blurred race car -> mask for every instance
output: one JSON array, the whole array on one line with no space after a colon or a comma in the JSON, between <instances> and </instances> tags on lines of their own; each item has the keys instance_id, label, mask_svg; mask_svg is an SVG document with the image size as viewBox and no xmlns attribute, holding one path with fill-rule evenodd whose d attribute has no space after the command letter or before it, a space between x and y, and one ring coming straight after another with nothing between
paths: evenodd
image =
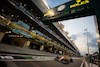
<instances>
[{"instance_id":1,"label":"blurred race car","mask_svg":"<svg viewBox=\"0 0 100 67\"><path fill-rule=\"evenodd\" d=\"M65 64L67 64L71 62L73 62L73 60L70 56L66 55L65 55L61 57L56 56L58 57L54 58L54 60L59 61Z\"/></svg>"}]
</instances>

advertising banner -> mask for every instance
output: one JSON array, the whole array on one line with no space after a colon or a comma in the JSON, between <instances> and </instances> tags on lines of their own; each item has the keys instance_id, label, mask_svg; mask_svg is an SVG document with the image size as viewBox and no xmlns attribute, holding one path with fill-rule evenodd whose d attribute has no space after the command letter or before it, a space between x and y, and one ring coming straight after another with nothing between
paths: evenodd
<instances>
[{"instance_id":1,"label":"advertising banner","mask_svg":"<svg viewBox=\"0 0 100 67\"><path fill-rule=\"evenodd\" d=\"M30 26L20 20L17 21L19 22L13 22L16 24L20 26L25 28L25 29L29 30Z\"/></svg>"}]
</instances>

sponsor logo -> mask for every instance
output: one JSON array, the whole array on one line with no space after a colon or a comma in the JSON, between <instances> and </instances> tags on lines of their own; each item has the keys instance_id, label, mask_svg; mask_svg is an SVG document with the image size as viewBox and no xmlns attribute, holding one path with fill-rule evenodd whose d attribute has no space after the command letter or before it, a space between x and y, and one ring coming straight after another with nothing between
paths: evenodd
<instances>
[{"instance_id":1,"label":"sponsor logo","mask_svg":"<svg viewBox=\"0 0 100 67\"><path fill-rule=\"evenodd\" d=\"M57 9L58 13L60 11L63 11L66 7L66 5L62 4L64 5L60 5Z\"/></svg>"},{"instance_id":2,"label":"sponsor logo","mask_svg":"<svg viewBox=\"0 0 100 67\"><path fill-rule=\"evenodd\" d=\"M76 3L71 5L70 4L70 8L72 8L83 5L89 3L91 1L87 0L82 1L80 0L76 0Z\"/></svg>"},{"instance_id":3,"label":"sponsor logo","mask_svg":"<svg viewBox=\"0 0 100 67\"><path fill-rule=\"evenodd\" d=\"M51 13L50 9L46 14L43 15L45 16L52 14Z\"/></svg>"}]
</instances>

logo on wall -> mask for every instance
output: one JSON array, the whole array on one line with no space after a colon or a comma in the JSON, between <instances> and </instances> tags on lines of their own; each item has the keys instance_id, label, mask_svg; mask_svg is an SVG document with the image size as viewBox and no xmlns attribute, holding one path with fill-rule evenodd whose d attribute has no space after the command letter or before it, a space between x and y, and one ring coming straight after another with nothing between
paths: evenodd
<instances>
[{"instance_id":1,"label":"logo on wall","mask_svg":"<svg viewBox=\"0 0 100 67\"><path fill-rule=\"evenodd\" d=\"M53 16L54 15L54 11L50 10L45 14L43 15L45 16L49 16L47 15Z\"/></svg>"},{"instance_id":2,"label":"logo on wall","mask_svg":"<svg viewBox=\"0 0 100 67\"><path fill-rule=\"evenodd\" d=\"M76 0L77 3L81 2L81 0Z\"/></svg>"},{"instance_id":3,"label":"logo on wall","mask_svg":"<svg viewBox=\"0 0 100 67\"><path fill-rule=\"evenodd\" d=\"M60 5L57 9L57 11L61 11L65 9L66 7L66 5L62 4L64 5Z\"/></svg>"},{"instance_id":4,"label":"logo on wall","mask_svg":"<svg viewBox=\"0 0 100 67\"><path fill-rule=\"evenodd\" d=\"M72 8L83 5L89 3L89 0L83 0L85 1L77 0L76 1L76 3L71 5L70 4L70 8Z\"/></svg>"}]
</instances>

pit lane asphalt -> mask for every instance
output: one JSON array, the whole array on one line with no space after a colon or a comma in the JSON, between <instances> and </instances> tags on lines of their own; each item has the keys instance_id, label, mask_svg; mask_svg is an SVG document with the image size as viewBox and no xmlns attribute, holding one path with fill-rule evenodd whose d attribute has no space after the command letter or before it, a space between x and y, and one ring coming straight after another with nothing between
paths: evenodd
<instances>
[{"instance_id":1,"label":"pit lane asphalt","mask_svg":"<svg viewBox=\"0 0 100 67\"><path fill-rule=\"evenodd\" d=\"M32 62L33 61L20 62L13 62L19 67L80 67L81 63L82 63L82 59L74 59L72 63L66 64L64 64L58 61L34 61Z\"/></svg>"}]
</instances>

